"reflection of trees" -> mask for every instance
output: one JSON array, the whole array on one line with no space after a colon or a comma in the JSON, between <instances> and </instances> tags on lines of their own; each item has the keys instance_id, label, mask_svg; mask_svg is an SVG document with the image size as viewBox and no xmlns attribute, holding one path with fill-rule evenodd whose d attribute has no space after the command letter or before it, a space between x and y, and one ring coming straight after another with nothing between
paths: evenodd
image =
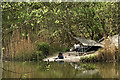
<instances>
[{"instance_id":1,"label":"reflection of trees","mask_svg":"<svg viewBox=\"0 0 120 80\"><path fill-rule=\"evenodd\" d=\"M114 63L116 76L119 78L120 78L120 64L116 64Z\"/></svg>"},{"instance_id":2,"label":"reflection of trees","mask_svg":"<svg viewBox=\"0 0 120 80\"><path fill-rule=\"evenodd\" d=\"M1 67L1 72L3 70L8 72L9 74L9 72L20 75L19 79L20 78L21 79L24 74L28 74L33 72L35 71L26 72L20 73L22 72L17 72L12 70L8 70L4 68ZM2 75L0 73L0 77L2 80Z\"/></svg>"},{"instance_id":3,"label":"reflection of trees","mask_svg":"<svg viewBox=\"0 0 120 80\"><path fill-rule=\"evenodd\" d=\"M27 77L28 78L102 78L100 77L107 78L120 78L119 75L120 77L120 64L114 63L115 64L111 63L94 63L96 64L90 63L83 63L85 64L79 63L66 63L60 64L57 62L50 63L48 64L44 62L45 63L39 63L39 64L31 62L32 63L27 63L27 62L23 64L24 63L14 62L8 62L4 63L3 73L3 77L6 78L12 78L10 77L20 78L20 77L22 78L24 74L28 74ZM97 67L94 69L87 68L85 67L90 66L91 64L92 68L94 64ZM45 67L47 66L46 70L44 70L44 66ZM50 65L49 70L47 70L49 65ZM80 67L84 65L85 65L84 67Z\"/></svg>"},{"instance_id":4,"label":"reflection of trees","mask_svg":"<svg viewBox=\"0 0 120 80\"><path fill-rule=\"evenodd\" d=\"M21 73L23 73L22 77L25 75L23 74L27 74L27 78L71 78L73 77L74 69L75 68L72 68L68 63L62 64L57 63L59 62L55 63L57 62L52 63L48 63L48 64L45 62L41 62L38 64L33 62L27 63L29 62L24 63L23 61L23 63L19 62L5 62L4 64L4 68L10 71L4 71L3 73L3 77L6 78L20 78L21 76L21 74L16 74L14 73L16 72ZM32 71L34 72L28 74L23 72L30 72ZM50 66L50 67L47 66L51 65ZM15 72L11 72L14 71L15 71ZM9 64L9 68L8 66Z\"/></svg>"},{"instance_id":5,"label":"reflection of trees","mask_svg":"<svg viewBox=\"0 0 120 80\"><path fill-rule=\"evenodd\" d=\"M2 60L0 60L0 80L2 79Z\"/></svg>"},{"instance_id":6,"label":"reflection of trees","mask_svg":"<svg viewBox=\"0 0 120 80\"><path fill-rule=\"evenodd\" d=\"M103 78L120 78L120 66L119 68L120 64L116 63L102 63L100 64L101 63L97 64L97 67L100 71L102 75L103 76L105 77Z\"/></svg>"},{"instance_id":7,"label":"reflection of trees","mask_svg":"<svg viewBox=\"0 0 120 80\"><path fill-rule=\"evenodd\" d=\"M23 61L21 64L18 62L5 62L4 61L3 66L1 69L3 70L3 78L22 78L25 74L29 74L35 72L34 70L30 70L24 69L23 65L24 66L25 66ZM23 66L21 66L22 63Z\"/></svg>"},{"instance_id":8,"label":"reflection of trees","mask_svg":"<svg viewBox=\"0 0 120 80\"><path fill-rule=\"evenodd\" d=\"M85 64L81 63L82 64L74 63L76 64L70 63L71 66L74 67L75 71L74 72L73 78L102 78L101 74L99 72L99 70L98 70L93 66L94 64L85 63L87 64L83 63Z\"/></svg>"}]
</instances>

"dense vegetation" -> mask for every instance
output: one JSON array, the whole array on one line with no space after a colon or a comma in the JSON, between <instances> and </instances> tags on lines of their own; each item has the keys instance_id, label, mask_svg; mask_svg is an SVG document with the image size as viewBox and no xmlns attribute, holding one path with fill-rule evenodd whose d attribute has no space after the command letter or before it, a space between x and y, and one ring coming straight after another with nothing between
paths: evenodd
<instances>
[{"instance_id":1,"label":"dense vegetation","mask_svg":"<svg viewBox=\"0 0 120 80\"><path fill-rule=\"evenodd\" d=\"M40 57L41 60L40 56L44 57L45 56L50 55L58 51L64 51L71 47L74 43L75 41L73 37L79 37L96 40L97 41L103 37L111 36L117 34L118 32L118 13L119 15L118 8L118 3L110 2L71 2L73 3L67 2L39 2L2 2L2 28L3 26L2 32L3 50L4 58L11 59L17 59L19 58L25 60L25 59L30 60L36 59L36 57Z\"/></svg>"}]
</instances>

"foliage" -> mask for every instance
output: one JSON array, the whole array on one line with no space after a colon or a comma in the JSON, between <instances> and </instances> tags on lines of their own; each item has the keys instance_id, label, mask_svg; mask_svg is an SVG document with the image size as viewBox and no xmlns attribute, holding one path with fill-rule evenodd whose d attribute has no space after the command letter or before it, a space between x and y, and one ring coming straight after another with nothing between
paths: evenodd
<instances>
[{"instance_id":1,"label":"foliage","mask_svg":"<svg viewBox=\"0 0 120 80\"><path fill-rule=\"evenodd\" d=\"M63 47L67 48L72 46L73 45L75 41L73 37L77 37L88 38L93 39L97 41L103 37L106 36L110 35L110 36L118 33L118 19L119 21L118 13L119 15L118 8L118 3L112 2L105 2L107 3L101 2L75 2L69 3L71 2L65 2L67 3L61 2L62 3L52 2L53 3L48 2L44 3L45 2L2 2L2 25L3 47L6 48L2 51L7 54L12 53L16 51L15 44L17 44L17 46L22 45L23 45L23 49L25 47L24 45L27 41L29 45L30 44L33 44L30 46L35 46L34 43L39 42L44 42L44 44L40 44L39 47L40 51L42 51L43 55L49 55L49 45L60 44L56 46L58 46ZM36 49L34 48L29 46L28 50L29 49ZM12 43L12 49L10 48ZM21 42L20 43L20 44L17 43ZM45 44L48 43L50 44Z\"/></svg>"},{"instance_id":2,"label":"foliage","mask_svg":"<svg viewBox=\"0 0 120 80\"><path fill-rule=\"evenodd\" d=\"M96 69L96 66L93 64L83 64L82 63L81 68L84 68L86 70L92 70Z\"/></svg>"},{"instance_id":3,"label":"foliage","mask_svg":"<svg viewBox=\"0 0 120 80\"><path fill-rule=\"evenodd\" d=\"M83 62L96 62L97 61L96 56L95 54L92 55L80 57L82 58L80 60Z\"/></svg>"},{"instance_id":4,"label":"foliage","mask_svg":"<svg viewBox=\"0 0 120 80\"><path fill-rule=\"evenodd\" d=\"M23 78L27 78L27 74L24 74Z\"/></svg>"},{"instance_id":5,"label":"foliage","mask_svg":"<svg viewBox=\"0 0 120 80\"><path fill-rule=\"evenodd\" d=\"M41 43L43 44L38 44L38 50L41 51L43 51L41 52L47 56L48 54L49 56L49 47L50 47L49 43Z\"/></svg>"}]
</instances>

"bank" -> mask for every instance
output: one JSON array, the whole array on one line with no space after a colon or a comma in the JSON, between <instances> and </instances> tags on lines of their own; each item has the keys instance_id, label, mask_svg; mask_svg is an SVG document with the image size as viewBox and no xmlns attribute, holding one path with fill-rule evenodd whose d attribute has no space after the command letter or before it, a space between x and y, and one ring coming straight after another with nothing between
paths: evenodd
<instances>
[{"instance_id":1,"label":"bank","mask_svg":"<svg viewBox=\"0 0 120 80\"><path fill-rule=\"evenodd\" d=\"M118 39L118 35L115 35L111 37L110 36L106 37L108 38L104 40L99 43L93 43L94 42L93 40L91 45L90 43L89 45L93 46L93 49L97 46L103 46L96 51L93 51L85 52L81 55L80 53L75 51L71 52L65 52L63 53L64 57L64 59L56 59L57 57L57 55L53 56L43 59L43 61L58 61L73 62L118 62L120 61L120 57L118 40L120 37L120 35ZM84 40L82 41L84 42L86 41ZM82 40L78 39L79 40L81 41ZM88 42L87 40L86 42Z\"/></svg>"}]
</instances>

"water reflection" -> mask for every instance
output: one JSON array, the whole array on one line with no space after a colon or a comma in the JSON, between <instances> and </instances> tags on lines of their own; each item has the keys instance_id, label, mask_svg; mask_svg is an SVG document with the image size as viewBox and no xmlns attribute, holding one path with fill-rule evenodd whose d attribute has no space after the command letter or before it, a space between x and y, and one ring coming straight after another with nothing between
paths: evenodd
<instances>
[{"instance_id":1,"label":"water reflection","mask_svg":"<svg viewBox=\"0 0 120 80\"><path fill-rule=\"evenodd\" d=\"M102 74L104 78L120 78L120 63L106 63L108 64L104 63L98 63L100 64L96 64L97 68L99 69L101 74Z\"/></svg>"},{"instance_id":2,"label":"water reflection","mask_svg":"<svg viewBox=\"0 0 120 80\"><path fill-rule=\"evenodd\" d=\"M3 64L2 66L2 60L0 58L0 80L2 79L2 73L3 69L2 71Z\"/></svg>"},{"instance_id":3,"label":"water reflection","mask_svg":"<svg viewBox=\"0 0 120 80\"><path fill-rule=\"evenodd\" d=\"M38 62L40 63L32 62L3 62L4 69L6 69L7 71L4 70L3 73L3 78L21 78L19 77L26 78L24 77L31 78L120 78L119 75L120 77L120 64L106 63L74 63L58 62L49 62L51 63L45 62Z\"/></svg>"}]
</instances>

